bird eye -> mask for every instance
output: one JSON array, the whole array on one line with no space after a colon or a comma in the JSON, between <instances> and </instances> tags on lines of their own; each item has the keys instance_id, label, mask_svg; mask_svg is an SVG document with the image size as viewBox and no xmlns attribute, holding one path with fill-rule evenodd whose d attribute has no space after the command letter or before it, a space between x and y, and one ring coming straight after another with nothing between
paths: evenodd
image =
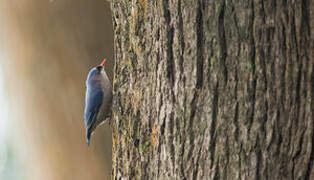
<instances>
[{"instance_id":1,"label":"bird eye","mask_svg":"<svg viewBox=\"0 0 314 180\"><path fill-rule=\"evenodd\" d=\"M102 66L97 66L98 73L99 72L100 72L102 68Z\"/></svg>"}]
</instances>

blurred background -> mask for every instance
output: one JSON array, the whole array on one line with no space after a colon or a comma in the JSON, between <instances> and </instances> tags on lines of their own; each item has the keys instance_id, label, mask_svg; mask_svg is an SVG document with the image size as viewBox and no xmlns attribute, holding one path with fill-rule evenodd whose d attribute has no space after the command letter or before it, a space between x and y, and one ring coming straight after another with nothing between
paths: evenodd
<instances>
[{"instance_id":1,"label":"blurred background","mask_svg":"<svg viewBox=\"0 0 314 180\"><path fill-rule=\"evenodd\" d=\"M73 180L102 180L110 179L111 173L111 131L107 123L97 129L92 138L90 148L86 146L84 122L83 118L85 91L85 82L88 71L94 66L99 64L105 56L109 61L106 67L110 80L112 80L113 58L113 34L110 10L110 4L104 0L0 0L0 180Z\"/></svg>"}]
</instances>

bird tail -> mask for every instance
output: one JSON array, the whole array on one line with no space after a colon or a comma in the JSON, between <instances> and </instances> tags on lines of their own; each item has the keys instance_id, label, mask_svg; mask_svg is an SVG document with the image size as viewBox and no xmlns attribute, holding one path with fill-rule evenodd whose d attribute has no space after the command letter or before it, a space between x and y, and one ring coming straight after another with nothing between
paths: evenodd
<instances>
[{"instance_id":1,"label":"bird tail","mask_svg":"<svg viewBox=\"0 0 314 180\"><path fill-rule=\"evenodd\" d=\"M88 148L90 144L90 139L91 133L87 128L86 132L87 144Z\"/></svg>"}]
</instances>

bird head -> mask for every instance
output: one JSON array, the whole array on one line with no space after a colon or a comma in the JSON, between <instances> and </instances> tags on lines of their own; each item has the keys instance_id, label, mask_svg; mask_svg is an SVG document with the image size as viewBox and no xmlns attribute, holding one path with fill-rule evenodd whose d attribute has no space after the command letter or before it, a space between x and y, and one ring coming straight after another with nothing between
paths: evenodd
<instances>
[{"instance_id":1,"label":"bird head","mask_svg":"<svg viewBox=\"0 0 314 180\"><path fill-rule=\"evenodd\" d=\"M87 85L99 84L102 77L101 76L101 72L102 74L104 70L104 66L107 61L108 60L104 59L101 64L95 67L89 72L87 80Z\"/></svg>"}]
</instances>

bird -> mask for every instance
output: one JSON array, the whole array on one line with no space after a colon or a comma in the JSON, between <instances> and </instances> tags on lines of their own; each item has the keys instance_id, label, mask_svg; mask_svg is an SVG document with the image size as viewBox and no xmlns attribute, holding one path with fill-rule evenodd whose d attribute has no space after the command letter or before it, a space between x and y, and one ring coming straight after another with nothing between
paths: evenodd
<instances>
[{"instance_id":1,"label":"bird","mask_svg":"<svg viewBox=\"0 0 314 180\"><path fill-rule=\"evenodd\" d=\"M108 60L104 59L101 64L91 69L88 74L86 81L86 86L85 107L84 114L86 133L86 141L88 147L90 144L90 140L91 136L97 127L106 121L111 117L112 93L112 86L110 81L105 71L104 66L107 61Z\"/></svg>"}]
</instances>

